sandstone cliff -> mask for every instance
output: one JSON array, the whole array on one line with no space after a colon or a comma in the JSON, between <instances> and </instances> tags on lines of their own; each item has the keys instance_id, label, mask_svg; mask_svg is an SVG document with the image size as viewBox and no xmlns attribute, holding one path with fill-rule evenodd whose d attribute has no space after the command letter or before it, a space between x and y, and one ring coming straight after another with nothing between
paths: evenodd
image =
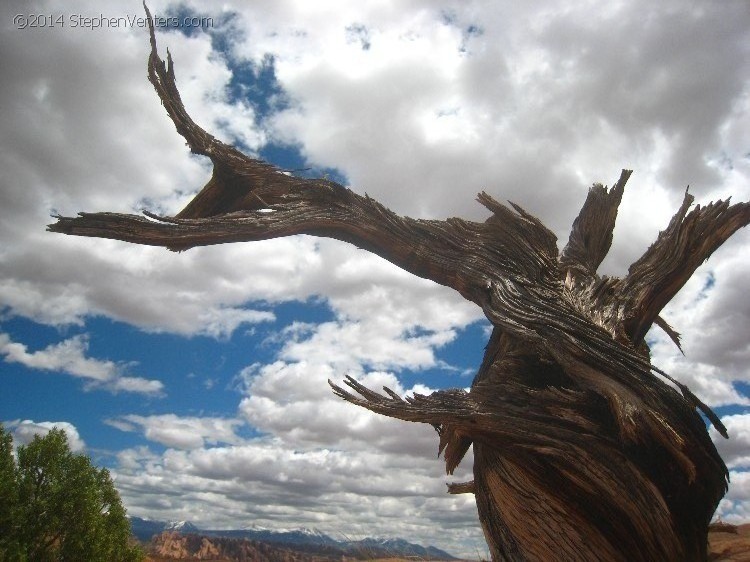
<instances>
[{"instance_id":1,"label":"sandstone cliff","mask_svg":"<svg viewBox=\"0 0 750 562\"><path fill-rule=\"evenodd\" d=\"M177 532L163 532L152 540L148 549L149 553L149 559L155 562L170 560L224 562L321 562L332 559L276 546L256 541L218 537L210 537L194 534L181 534Z\"/></svg>"}]
</instances>

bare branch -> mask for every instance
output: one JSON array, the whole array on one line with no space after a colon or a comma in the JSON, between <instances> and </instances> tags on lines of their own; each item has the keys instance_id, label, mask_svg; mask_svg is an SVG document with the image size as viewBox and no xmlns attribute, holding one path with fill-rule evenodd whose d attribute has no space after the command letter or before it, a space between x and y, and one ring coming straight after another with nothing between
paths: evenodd
<instances>
[{"instance_id":1,"label":"bare branch","mask_svg":"<svg viewBox=\"0 0 750 562\"><path fill-rule=\"evenodd\" d=\"M619 180L609 191L600 184L596 184L589 190L587 198L578 216L574 222L568 243L560 256L560 263L564 271L572 270L576 275L586 278L595 276L598 268L610 249L618 208L621 201L625 186L633 170L622 170Z\"/></svg>"},{"instance_id":2,"label":"bare branch","mask_svg":"<svg viewBox=\"0 0 750 562\"><path fill-rule=\"evenodd\" d=\"M637 344L642 340L662 309L678 292L701 264L733 234L741 228L750 224L750 202L730 205L728 201L719 200L704 207L696 206L691 212L687 212L694 198L686 192L683 203L666 229L660 233L657 240L638 261L631 266L620 291L627 297L627 310L623 324L632 341Z\"/></svg>"},{"instance_id":3,"label":"bare branch","mask_svg":"<svg viewBox=\"0 0 750 562\"><path fill-rule=\"evenodd\" d=\"M335 396L388 417L433 425L439 433L438 455L443 454L449 475L474 444L474 482L449 484L449 493L474 493L493 558L500 560L569 559L656 560L705 558L707 524L726 488L727 470L695 409L700 409L726 438L721 420L684 385L651 364L644 334L656 322L679 347L679 335L658 314L700 264L733 233L750 222L750 204L713 203L688 213L692 198L689 194L665 231L623 279L599 277L596 271L610 248L618 207L631 171L624 169L612 189L594 185L573 225L568 244L559 256L555 236L541 221L513 203L504 205L482 191L476 199L492 213L483 223L459 219L419 220L400 216L374 200L328 180L297 178L219 141L192 121L179 96L171 56L166 63L158 56L153 23L147 9L150 28L149 78L173 123L193 153L207 156L213 162L213 177L176 217L85 212L74 218L57 216L49 231L80 236L102 237L181 250L203 245L260 240L302 234L332 238L357 245L414 274L452 288L481 307L494 328L470 392L454 389L403 398L387 388L378 394L348 376L343 387L329 381ZM675 383L678 392L653 375L655 371Z\"/></svg>"},{"instance_id":4,"label":"bare branch","mask_svg":"<svg viewBox=\"0 0 750 562\"><path fill-rule=\"evenodd\" d=\"M475 485L474 481L468 481L470 482L454 483L447 484L449 494L461 494L468 493L475 494Z\"/></svg>"},{"instance_id":5,"label":"bare branch","mask_svg":"<svg viewBox=\"0 0 750 562\"><path fill-rule=\"evenodd\" d=\"M670 338L684 356L684 351L682 350L680 338L681 334L672 328L661 316L657 316L654 320L654 323L662 329Z\"/></svg>"},{"instance_id":6,"label":"bare branch","mask_svg":"<svg viewBox=\"0 0 750 562\"><path fill-rule=\"evenodd\" d=\"M165 65L158 55L152 27L149 76L178 132L184 136L194 153L209 155L215 166L212 179L178 217L144 217L109 213L81 214L76 218L60 217L48 230L68 234L111 238L181 250L200 245L259 240L298 234L322 236L353 243L386 259L410 272L453 288L480 307L496 326L562 366L578 383L602 393L616 406L614 413L623 435L632 437L631 427L637 412L658 411L661 392L648 361L632 351L631 342L621 336L621 318L616 314L607 318L593 315L591 309L606 309L616 297L595 288L596 298L589 298L590 309L579 307L562 278L554 236L541 222L516 205L504 206L484 192L477 199L494 214L482 224L454 218L443 221L417 220L399 216L367 196L361 196L331 181L294 178L267 164L248 157L212 137L188 118L176 87L172 60ZM590 273L601 260L609 246L617 204L630 172L624 170L619 182L608 194L604 188L593 188L576 224L563 262L584 267ZM606 374L604 378L581 376L592 368ZM594 215L603 209L605 220L595 220ZM622 388L629 389L626 397L616 394ZM689 397L687 403L693 406L697 403Z\"/></svg>"}]
</instances>

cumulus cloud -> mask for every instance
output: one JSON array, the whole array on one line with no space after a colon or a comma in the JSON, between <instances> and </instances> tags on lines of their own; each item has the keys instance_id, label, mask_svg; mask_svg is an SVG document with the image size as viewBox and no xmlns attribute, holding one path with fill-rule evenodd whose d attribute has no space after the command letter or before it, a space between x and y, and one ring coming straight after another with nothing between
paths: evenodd
<instances>
[{"instance_id":1,"label":"cumulus cloud","mask_svg":"<svg viewBox=\"0 0 750 562\"><path fill-rule=\"evenodd\" d=\"M95 359L87 356L88 346L87 336L79 335L37 351L29 352L27 346L21 343L13 342L7 334L0 333L0 354L4 355L4 361L11 363L19 363L30 369L59 372L86 380L86 389L104 389L113 392L124 391L155 395L161 394L164 386L160 381L125 375L126 366L112 361Z\"/></svg>"},{"instance_id":2,"label":"cumulus cloud","mask_svg":"<svg viewBox=\"0 0 750 562\"><path fill-rule=\"evenodd\" d=\"M291 338L285 346L283 357L290 359L308 359L314 363L329 362L344 366L352 367L363 362L377 368L385 368L397 364L407 368L422 368L435 366L437 362L434 355L434 349L454 340L455 333L451 331L421 335L411 335L403 329L403 325L383 317L380 322L331 322L318 325L311 337L305 339Z\"/></svg>"},{"instance_id":3,"label":"cumulus cloud","mask_svg":"<svg viewBox=\"0 0 750 562\"><path fill-rule=\"evenodd\" d=\"M460 10L438 3L394 16L375 3L360 3L355 11L338 9L323 16L325 6L307 13L322 27L300 36L293 19L269 20L268 16L244 13L249 30L273 28L274 33L249 33L237 51L256 60L264 51L276 54L277 74L295 104L274 119L276 134L300 142L312 160L340 168L356 186L407 213L443 215L456 212L476 216L481 210L471 202L471 193L483 188L528 205L533 211L554 210L548 220L556 229L567 228L579 204L568 191L596 179L605 181L622 166L633 164L645 182L676 193L689 181L716 184L718 177L704 156L719 152L719 127L742 94L744 83L736 68L743 48L737 41L745 32L746 15L736 4L724 14L674 5L655 7L619 3L593 21L584 2L557 8L523 10L504 4L491 13L476 7ZM345 31L354 21L367 30L371 47L364 51ZM708 97L706 114L695 117L684 108ZM412 198L414 186L421 186L432 197ZM737 17L728 30L715 24L726 17ZM732 147L733 158L741 161L744 150L741 144ZM680 21L666 33L661 24L674 18ZM710 62L717 49L723 54L720 65ZM653 25L642 26L644 9Z\"/></svg>"},{"instance_id":4,"label":"cumulus cloud","mask_svg":"<svg viewBox=\"0 0 750 562\"><path fill-rule=\"evenodd\" d=\"M411 388L404 386L397 373L406 370L418 373L430 369L444 370L448 375L456 375L454 386L465 386L466 380L458 378L459 368L437 359L436 352L456 337L456 330L476 317L476 307L454 306L450 299L439 299L446 291L432 283L416 282L413 288L393 282L398 275L390 265L379 270L383 261L379 260L373 268L353 268L347 260L334 275L335 279L343 278L362 288L359 293L343 294L332 301L335 320L316 324L293 323L270 338L280 345L275 362L266 364L254 363L242 370L236 378L245 396L239 406L239 412L253 426L295 447L330 447L332 441L345 450L380 450L388 453L419 456L434 456L436 452L436 436L432 427L399 422L347 404L331 393L328 379L340 384L345 375L353 376L368 387L377 389L385 386L402 395L417 392L428 394L433 391L419 383ZM371 272L370 284L362 277ZM357 254L351 261L363 263ZM421 285L423 293L419 295L415 289Z\"/></svg>"},{"instance_id":5,"label":"cumulus cloud","mask_svg":"<svg viewBox=\"0 0 750 562\"><path fill-rule=\"evenodd\" d=\"M0 311L50 325L84 324L98 314L148 330L226 338L240 327L273 321L275 302L316 297L330 305L334 318L320 325L297 326L274 334L283 341L276 358L247 367L236 418L200 418L132 413L107 422L170 448L162 456L142 447L120 452L118 480L132 514L195 519L230 526L249 520L273 526L286 519L333 530L337 520L391 534L396 530L446 546L478 537L471 498L445 498L435 474L434 443L432 429L383 419L331 399L324 380L350 373L370 383L408 392L399 371L442 367L438 351L482 313L453 292L413 276L346 244L306 237L192 250L180 255L111 241L78 239L43 233L51 209L66 214L87 210L176 212L211 175L206 161L190 155L144 76L148 45L144 30L11 29L12 14L29 10L25 2L5 2L0 9L2 132L0 136ZM360 194L366 192L400 213L431 218L454 216L483 220L487 213L473 198L481 190L518 203L550 225L562 244L593 180L612 184L622 166L635 169L620 210L612 252L602 271L622 275L667 224L689 183L699 203L720 197L750 201L750 96L748 38L750 15L741 1L705 6L680 2L615 2L593 11L589 2L566 2L564 6L415 0L406 6L373 1L351 2L289 0L255 4L193 0L186 5L231 26L190 36L159 31L159 44L173 53L180 90L192 117L219 137L255 152L271 141L298 147L307 165L337 169ZM742 232L712 257L663 314L683 336L684 357L655 329L651 335L654 360L712 405L744 405L749 400L737 382L748 382L750 309L744 296L750 235ZM160 382L126 375L127 366L86 356L86 338L73 338L34 352L6 335L0 339L5 360L59 370L112 390L158 393ZM263 117L247 99L231 97L233 71L270 65L284 101ZM721 449L737 467L721 516L742 521L749 516L742 447L744 420L729 420L738 436L737 449ZM240 418L268 434L264 441L234 441ZM64 1L38 2L39 12L71 13ZM95 15L103 11L99 2L80 2L75 9ZM109 3L111 15L130 13L132 5ZM156 0L152 10L164 14L172 5ZM450 539L435 530L440 524L457 532Z\"/></svg>"},{"instance_id":6,"label":"cumulus cloud","mask_svg":"<svg viewBox=\"0 0 750 562\"><path fill-rule=\"evenodd\" d=\"M698 270L672 302L664 309L663 316L682 336L683 356L669 339L659 328L653 328L648 338L652 343L652 355L655 363L669 372L691 388L702 399L713 406L750 404L749 398L738 390L737 383L750 383L750 374L746 367L750 354L750 341L746 332L740 328L750 316L747 301L744 297L744 281L750 273L740 248L733 246L721 251L721 259L714 262L713 258Z\"/></svg>"},{"instance_id":7,"label":"cumulus cloud","mask_svg":"<svg viewBox=\"0 0 750 562\"><path fill-rule=\"evenodd\" d=\"M352 407L331 393L327 380L331 379L340 384L344 371L337 371L333 365L301 361L294 363L279 361L269 365L251 365L240 374L246 381L246 397L240 402L239 411L251 425L280 439L290 447L336 447L345 450L379 450L383 452L419 457L434 457L437 452L436 432L429 426L410 424L377 415L365 409ZM361 383L375 389L386 386L403 395L406 391L395 375L385 372L364 372L360 369L355 372L350 371ZM422 393L431 391L419 388Z\"/></svg>"},{"instance_id":8,"label":"cumulus cloud","mask_svg":"<svg viewBox=\"0 0 750 562\"><path fill-rule=\"evenodd\" d=\"M740 414L730 415L722 417L722 421L727 429L730 439L725 439L719 435L715 429L711 427L710 434L717 448L725 462L730 469L743 470L750 470L750 414Z\"/></svg>"},{"instance_id":9,"label":"cumulus cloud","mask_svg":"<svg viewBox=\"0 0 750 562\"><path fill-rule=\"evenodd\" d=\"M107 420L104 422L123 431L142 431L146 439L172 448L183 449L194 449L219 443L228 444L241 444L244 440L235 434L235 429L243 424L243 420L211 417L184 417L170 414L143 416L133 414Z\"/></svg>"},{"instance_id":10,"label":"cumulus cloud","mask_svg":"<svg viewBox=\"0 0 750 562\"><path fill-rule=\"evenodd\" d=\"M144 208L174 214L211 175L206 163L190 156L144 76L148 47L144 29L124 27L101 31L60 27L21 30L7 28L15 13L27 13L30 6L20 3L3 4L2 63L3 80L0 96L6 109L0 153L0 165L4 171L0 200L5 211L0 230L4 242L0 260L0 305L9 312L51 325L82 324L86 315L103 314L147 329L225 336L242 324L272 319L271 312L250 310L243 305L252 298L265 298L263 290L240 289L213 267L230 272L236 263L255 264L258 273L271 270L276 280L305 259L295 260L295 243L282 242L260 245L237 261L232 253L195 252L185 260L159 250L103 241L102 245L43 233L51 212L72 213L84 208L136 212ZM169 33L170 50L182 59L181 93L193 115L220 137L254 150L263 143L263 133L255 126L252 109L242 102L230 103L226 89L231 74L222 58L211 56L210 37L201 34L191 37ZM99 16L102 6L85 2L76 6L76 14ZM45 7L67 19L71 14L70 7L52 1ZM106 15L121 16L130 12L129 6L108 6ZM52 64L48 53L55 52L58 60L75 61L70 64ZM207 283L195 282L202 275Z\"/></svg>"},{"instance_id":11,"label":"cumulus cloud","mask_svg":"<svg viewBox=\"0 0 750 562\"><path fill-rule=\"evenodd\" d=\"M475 552L481 539L472 498L446 496L443 461L437 459L437 435L430 425L409 424L351 406L333 395L326 381L330 378L338 382L348 373L372 388L386 386L403 395L412 392L431 393L422 383L406 389L395 373L368 369L366 365L377 362L363 349L348 350L354 342L343 337L321 337L344 326L374 334L379 324L376 317L358 317L357 321L337 313L335 323L292 325L274 336L279 346L276 362L250 364L237 375L234 386L243 394L235 419L125 415L106 421L121 430L143 432L146 438L170 448L160 455L141 448L124 451L118 455L117 483L131 513L157 518L188 518L200 525L232 527L248 523L276 528L291 521L296 525L312 526L336 536L408 535L410 539L440 545L453 551ZM434 357L420 364L413 359L440 342L426 344L420 337L406 338L400 330L383 330L378 341L383 347L398 349L385 360L393 369L435 367ZM234 436L241 419L263 435L244 440ZM471 480L472 459L470 452L451 481ZM438 313L432 327L444 329L452 324ZM450 525L453 530L449 539L434 531L438 526ZM356 515L351 513L353 504L358 506ZM398 533L391 527L398 521Z\"/></svg>"},{"instance_id":12,"label":"cumulus cloud","mask_svg":"<svg viewBox=\"0 0 750 562\"><path fill-rule=\"evenodd\" d=\"M433 458L381 454L378 450L355 452L329 449L299 450L283 447L273 440L257 440L243 445L186 451L170 450L158 459L144 451L123 451L116 481L131 514L165 518L181 517L216 528L237 526L238 520L263 526L278 527L280 522L294 521L296 525L314 527L335 536L353 536L394 535L393 525L398 524L400 535L456 549L481 540L472 499L461 496L448 496L440 479L435 477L437 461ZM451 524L450 538L439 538L436 526Z\"/></svg>"},{"instance_id":13,"label":"cumulus cloud","mask_svg":"<svg viewBox=\"0 0 750 562\"><path fill-rule=\"evenodd\" d=\"M224 35L231 57L257 65L273 54L275 77L292 103L260 126L245 100L228 98L227 87L232 77L227 55L213 52L209 34L159 34L174 54L182 96L195 119L222 137L256 149L270 138L296 144L313 164L338 168L359 191L366 191L404 214L440 217L456 214L480 219L484 210L472 200L480 188L524 204L564 237L591 181L614 179L621 165L637 169L623 205L615 250L607 266L622 272L665 223L687 181L698 182L699 193L728 195L723 186L737 187L736 198L749 192L741 178L747 172L741 66L743 18L727 5L725 15L698 9L648 8L650 27L641 26L643 7L620 4L601 14L603 24L576 17L586 7L575 3L563 9L524 10L506 4L496 12L419 2L409 10L396 12L377 3L360 3L354 8L307 7L291 2L273 9L227 4L224 12L233 14L231 32ZM343 245L334 245L325 263L315 242L287 241L197 250L175 257L161 250L40 235L39 227L50 206L69 213L82 208L177 210L208 176L207 162L189 157L142 74L147 46L140 27L99 34L56 30L5 36L4 53L24 74L13 73L2 91L10 120L33 114L36 119L7 123L42 154L56 152L56 139L75 139L70 151L87 155L87 164L59 158L29 160L18 153L18 138L8 136L6 177L27 189L7 200L14 226L5 232L20 250L6 253L0 267L7 273L0 287L0 299L13 312L48 323L82 322L87 314L105 314L149 329L224 336L243 323L262 321L270 316L243 307L249 300L303 298L322 293L336 301L353 283L330 283L337 258L354 264ZM88 60L76 74L46 64L46 51L50 46L71 60ZM671 158L690 139L692 164L684 168L685 181L668 181L689 158ZM711 82L710 111L695 114L674 109L705 104L705 84ZM681 24L670 28L666 44L660 24L675 15ZM722 65L708 64L705 53L721 52ZM632 47L627 55L615 46L620 35ZM211 4L195 2L201 13L215 14ZM731 169L717 165L721 153L732 161ZM98 96L83 100L80 83ZM97 41L97 57L90 57L90 41ZM133 120L130 109L136 105L142 118ZM728 29L716 25L718 20L734 22ZM64 121L49 117L64 110ZM368 49L359 41L366 30Z\"/></svg>"},{"instance_id":14,"label":"cumulus cloud","mask_svg":"<svg viewBox=\"0 0 750 562\"><path fill-rule=\"evenodd\" d=\"M56 422L42 421L44 422L35 422L32 420L13 420L3 422L5 429L11 433L16 446L29 444L36 435L42 437L48 434L51 429L59 429L64 431L67 437L69 446L72 452L78 453L83 451L86 446L77 429L73 424L64 421Z\"/></svg>"},{"instance_id":15,"label":"cumulus cloud","mask_svg":"<svg viewBox=\"0 0 750 562\"><path fill-rule=\"evenodd\" d=\"M750 517L750 478L750 472L746 471L730 471L730 480L732 484L726 496L721 500L716 512L715 518L734 524L742 524L747 522Z\"/></svg>"}]
</instances>

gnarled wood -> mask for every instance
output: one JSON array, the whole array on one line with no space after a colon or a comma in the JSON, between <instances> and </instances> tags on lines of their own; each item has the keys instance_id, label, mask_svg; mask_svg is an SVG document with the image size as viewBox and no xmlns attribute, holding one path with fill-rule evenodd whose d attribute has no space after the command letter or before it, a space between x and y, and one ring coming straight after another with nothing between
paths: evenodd
<instances>
[{"instance_id":1,"label":"gnarled wood","mask_svg":"<svg viewBox=\"0 0 750 562\"><path fill-rule=\"evenodd\" d=\"M680 382L676 391L653 374L668 375L651 364L644 335L655 322L679 345L679 335L658 314L703 261L738 229L750 223L750 205L718 202L688 211L693 198L689 194L667 228L623 279L600 277L596 271L610 248L618 207L631 172L625 169L611 190L597 184L591 188L564 250L559 254L555 237L540 221L515 204L503 205L484 192L477 198L492 214L484 223L460 219L420 220L399 216L372 199L330 181L297 178L222 143L192 121L179 98L172 59L160 60L152 25L149 77L175 126L194 153L208 156L214 164L212 179L176 217L99 213L59 218L49 231L82 236L103 237L182 250L195 246L306 234L344 240L381 256L409 272L451 287L480 307L495 327L470 391L450 390L404 399L386 388L381 396L347 377L348 390L331 382L334 392L345 400L387 416L435 425L449 475L470 448L474 448L474 482L449 484L449 493L474 493L487 542L495 560L704 560L709 520L726 489L728 471L709 438L698 407L726 437L721 421Z\"/></svg>"},{"instance_id":2,"label":"gnarled wood","mask_svg":"<svg viewBox=\"0 0 750 562\"><path fill-rule=\"evenodd\" d=\"M599 266L606 256L611 246L617 213L624 191L625 185L632 174L632 170L623 170L619 179L609 191L600 184L595 184L590 190L587 198L578 216L574 221L568 243L560 256L560 264L565 268L572 270L578 276L589 278L595 277Z\"/></svg>"}]
</instances>

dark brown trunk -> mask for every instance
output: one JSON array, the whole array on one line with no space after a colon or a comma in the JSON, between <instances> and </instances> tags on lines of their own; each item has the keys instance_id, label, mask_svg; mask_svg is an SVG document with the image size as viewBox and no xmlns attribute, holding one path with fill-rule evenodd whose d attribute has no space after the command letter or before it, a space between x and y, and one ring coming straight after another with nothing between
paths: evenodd
<instances>
[{"instance_id":1,"label":"dark brown trunk","mask_svg":"<svg viewBox=\"0 0 750 562\"><path fill-rule=\"evenodd\" d=\"M598 276L597 269L609 250L617 212L630 171L624 170L612 189L594 184L574 225L566 248L559 254L555 237L541 222L516 205L506 207L482 192L477 200L493 214L482 224L461 219L419 220L398 216L377 202L329 181L296 178L222 143L194 123L182 106L170 57L165 65L158 55L152 26L149 77L173 122L194 153L208 156L214 164L213 178L177 217L139 216L109 213L80 214L78 218L58 217L50 232L116 239L183 250L195 246L306 234L335 238L372 251L408 271L450 287L481 307L495 327L470 392L454 389L403 400L387 388L382 396L347 378L348 390L331 383L337 396L383 415L436 426L448 473L452 473L470 447L474 448L474 482L449 484L449 493L473 493L493 560L583 560L706 560L708 524L727 486L727 470L710 439L698 409L726 436L720 420L684 386L651 364L644 334L656 323L679 345L679 335L658 314L704 260L737 230L750 222L750 204L718 202L690 210L693 199L689 194L664 232L622 279ZM656 375L670 379L678 391Z\"/></svg>"}]
</instances>

